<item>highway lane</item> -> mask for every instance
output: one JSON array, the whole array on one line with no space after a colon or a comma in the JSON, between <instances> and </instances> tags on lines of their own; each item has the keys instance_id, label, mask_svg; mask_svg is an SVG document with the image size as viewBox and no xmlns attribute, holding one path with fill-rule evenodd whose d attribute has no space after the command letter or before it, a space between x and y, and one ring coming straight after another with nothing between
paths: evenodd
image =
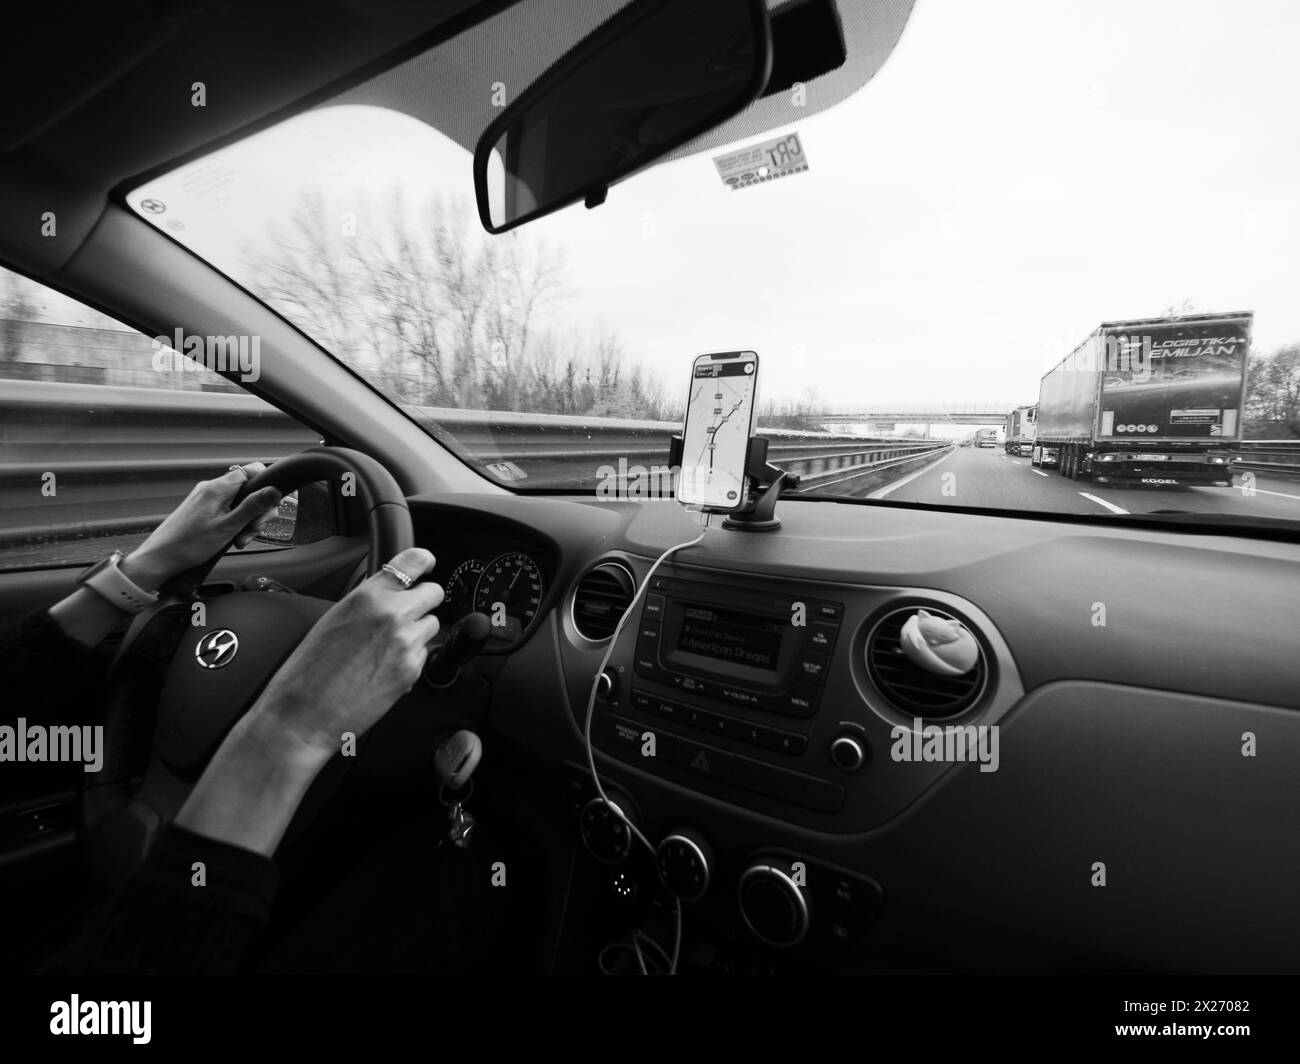
<instances>
[{"instance_id":1,"label":"highway lane","mask_svg":"<svg viewBox=\"0 0 1300 1064\"><path fill-rule=\"evenodd\" d=\"M1258 517L1300 520L1300 482L1257 473L1252 495L1240 487L1134 487L1096 484L1086 480L1070 481L1053 469L1036 470L1027 458L1008 457L1001 448L955 448L942 459L872 493L869 497L945 506L956 505L1065 513L1092 514L1109 512L1144 513L1160 509L1239 515L1245 521Z\"/></svg>"}]
</instances>

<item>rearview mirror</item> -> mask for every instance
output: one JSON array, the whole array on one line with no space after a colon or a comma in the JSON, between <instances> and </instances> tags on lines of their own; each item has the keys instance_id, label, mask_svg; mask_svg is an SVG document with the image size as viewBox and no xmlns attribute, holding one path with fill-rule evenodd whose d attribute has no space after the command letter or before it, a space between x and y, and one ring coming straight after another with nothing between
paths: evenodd
<instances>
[{"instance_id":1,"label":"rearview mirror","mask_svg":"<svg viewBox=\"0 0 1300 1064\"><path fill-rule=\"evenodd\" d=\"M770 74L772 58L770 22L763 0L635 0L574 47L505 109L478 140L474 160L474 175L480 219L489 233L499 233L582 199L590 208L602 202L611 183L655 161L743 110L761 94Z\"/></svg>"}]
</instances>

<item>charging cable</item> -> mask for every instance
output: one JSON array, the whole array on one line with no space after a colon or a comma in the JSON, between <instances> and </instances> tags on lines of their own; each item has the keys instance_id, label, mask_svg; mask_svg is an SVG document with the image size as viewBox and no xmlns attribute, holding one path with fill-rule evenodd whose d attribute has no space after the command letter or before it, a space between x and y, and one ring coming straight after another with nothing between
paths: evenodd
<instances>
[{"instance_id":1,"label":"charging cable","mask_svg":"<svg viewBox=\"0 0 1300 1064\"><path fill-rule=\"evenodd\" d=\"M632 616L658 568L670 557L681 550L694 546L701 542L709 528L711 515L709 511L703 511L702 528L697 537L668 548L650 568L616 626L604 655L593 679L584 722L584 740L589 769L598 795L606 805L613 809L635 837L643 844L653 857L657 858L657 849L616 804L608 798L600 781L595 762L591 730L600 677L604 674L622 631ZM681 898L675 898L675 917L676 925L673 949L667 974L676 974L681 946L683 917ZM642 972L646 970L642 959Z\"/></svg>"}]
</instances>

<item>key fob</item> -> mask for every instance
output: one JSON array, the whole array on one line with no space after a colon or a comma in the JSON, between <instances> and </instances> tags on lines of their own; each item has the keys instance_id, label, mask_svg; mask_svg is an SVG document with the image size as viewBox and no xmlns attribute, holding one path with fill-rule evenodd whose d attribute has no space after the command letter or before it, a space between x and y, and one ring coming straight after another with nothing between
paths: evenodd
<instances>
[{"instance_id":1,"label":"key fob","mask_svg":"<svg viewBox=\"0 0 1300 1064\"><path fill-rule=\"evenodd\" d=\"M474 732L467 730L460 730L451 735L438 746L434 755L434 768L439 781L452 789L460 789L469 780L478 765L482 755L482 742Z\"/></svg>"}]
</instances>

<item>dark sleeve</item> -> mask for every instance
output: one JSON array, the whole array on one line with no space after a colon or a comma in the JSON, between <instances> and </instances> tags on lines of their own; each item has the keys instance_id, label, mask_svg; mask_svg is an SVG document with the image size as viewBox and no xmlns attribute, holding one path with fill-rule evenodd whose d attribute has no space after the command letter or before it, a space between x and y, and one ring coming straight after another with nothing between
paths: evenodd
<instances>
[{"instance_id":1,"label":"dark sleeve","mask_svg":"<svg viewBox=\"0 0 1300 1064\"><path fill-rule=\"evenodd\" d=\"M91 922L86 969L93 972L202 973L237 972L267 922L279 881L279 872L272 859L171 825L161 831L144 863L100 916ZM202 862L204 885L196 885L195 862Z\"/></svg>"},{"instance_id":2,"label":"dark sleeve","mask_svg":"<svg viewBox=\"0 0 1300 1064\"><path fill-rule=\"evenodd\" d=\"M96 690L107 669L108 658L102 651L83 645L71 637L50 616L47 608L41 608L15 618L0 620L0 689L5 692L7 700L20 707L29 715L37 715L41 707L59 706Z\"/></svg>"}]
</instances>

